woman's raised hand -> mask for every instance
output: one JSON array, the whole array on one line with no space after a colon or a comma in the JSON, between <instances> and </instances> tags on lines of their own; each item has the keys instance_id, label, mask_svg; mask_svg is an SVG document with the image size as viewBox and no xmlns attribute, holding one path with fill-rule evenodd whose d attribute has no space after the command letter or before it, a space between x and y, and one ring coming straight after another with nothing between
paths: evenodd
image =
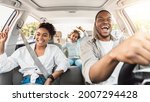
<instances>
[{"instance_id":1,"label":"woman's raised hand","mask_svg":"<svg viewBox=\"0 0 150 102\"><path fill-rule=\"evenodd\" d=\"M5 43L7 39L8 35L8 33L9 29L7 28L4 32L0 32L0 43Z\"/></svg>"}]
</instances>

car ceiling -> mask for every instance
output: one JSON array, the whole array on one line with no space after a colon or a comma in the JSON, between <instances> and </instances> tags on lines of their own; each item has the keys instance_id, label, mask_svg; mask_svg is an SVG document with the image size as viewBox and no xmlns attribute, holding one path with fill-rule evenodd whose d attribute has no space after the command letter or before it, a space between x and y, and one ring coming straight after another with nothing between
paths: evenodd
<instances>
[{"instance_id":1,"label":"car ceiling","mask_svg":"<svg viewBox=\"0 0 150 102\"><path fill-rule=\"evenodd\" d=\"M93 10L97 10L101 8L105 3L109 1L110 0L19 0L23 3L31 6L31 7L40 11L78 11L85 10L83 11L89 10L87 11Z\"/></svg>"},{"instance_id":2,"label":"car ceiling","mask_svg":"<svg viewBox=\"0 0 150 102\"><path fill-rule=\"evenodd\" d=\"M69 21L75 20L76 23L79 19L79 22L83 21L84 22L93 22L93 20L97 11L98 11L110 0L20 0L20 2L24 5L26 10L28 9L28 11L34 11L34 14L32 14L37 16L35 17L40 17L44 16L45 17L50 21L54 23L58 23L63 22L62 19L63 17L63 20L71 20ZM53 20L54 18L54 22Z\"/></svg>"},{"instance_id":3,"label":"car ceiling","mask_svg":"<svg viewBox=\"0 0 150 102\"><path fill-rule=\"evenodd\" d=\"M68 22L81 22L85 23L85 22L89 23L93 23L93 21L97 12L102 9L106 9L110 10L114 8L110 7L111 4L116 3L121 1L123 2L128 1L137 1L135 0L0 0L0 3L4 3L7 4L12 5L17 8L22 9L27 11L35 17L37 18L44 17L48 19L48 21L52 22L53 23L62 23L67 21ZM122 4L124 3L120 3Z\"/></svg>"},{"instance_id":4,"label":"car ceiling","mask_svg":"<svg viewBox=\"0 0 150 102\"><path fill-rule=\"evenodd\" d=\"M68 32L69 32L68 29L75 29L76 26L81 26L85 29L89 31L91 31L93 28L95 16L98 11L105 8L105 5L108 5L113 2L119 0L0 0L1 5L2 4L7 4L5 5L10 6L16 9L23 10L27 12L32 16L35 18L40 20L41 17L45 17L47 20L49 22L55 25L56 29L62 30ZM62 27L63 25L63 29Z\"/></svg>"},{"instance_id":5,"label":"car ceiling","mask_svg":"<svg viewBox=\"0 0 150 102\"><path fill-rule=\"evenodd\" d=\"M38 19L42 17L44 17L50 22L56 25L59 24L65 25L67 30L67 27L71 25L68 24L74 24L78 26L82 24L93 25L94 20L97 12L102 9L106 9L110 10L114 8L110 7L110 5L115 4L119 1L132 1L130 0L0 0L0 3L4 2L5 3L12 5L16 8L18 8L24 10L28 12L33 16ZM84 28L88 30L89 28ZM92 27L90 27L90 30L91 30ZM131 0L133 1L135 0Z\"/></svg>"}]
</instances>

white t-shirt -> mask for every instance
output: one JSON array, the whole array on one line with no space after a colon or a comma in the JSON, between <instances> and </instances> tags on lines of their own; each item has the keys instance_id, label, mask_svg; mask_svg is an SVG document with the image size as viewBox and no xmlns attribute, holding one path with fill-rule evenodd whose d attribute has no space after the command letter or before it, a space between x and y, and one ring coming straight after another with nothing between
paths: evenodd
<instances>
[{"instance_id":1,"label":"white t-shirt","mask_svg":"<svg viewBox=\"0 0 150 102\"><path fill-rule=\"evenodd\" d=\"M104 55L108 53L108 52L112 50L113 45L113 41L112 40L108 41L100 41L99 39L99 43L101 43L97 46L101 46L101 50L103 54Z\"/></svg>"},{"instance_id":2,"label":"white t-shirt","mask_svg":"<svg viewBox=\"0 0 150 102\"><path fill-rule=\"evenodd\" d=\"M118 78L119 73L121 68L123 64L121 61L116 67L115 69L111 75L106 81L98 83L101 84L108 84L106 85L113 84L117 84ZM113 46L113 41L112 40L108 41L100 41L99 39L99 43L101 43L97 46L101 46L101 49L103 56L112 50Z\"/></svg>"}]
</instances>

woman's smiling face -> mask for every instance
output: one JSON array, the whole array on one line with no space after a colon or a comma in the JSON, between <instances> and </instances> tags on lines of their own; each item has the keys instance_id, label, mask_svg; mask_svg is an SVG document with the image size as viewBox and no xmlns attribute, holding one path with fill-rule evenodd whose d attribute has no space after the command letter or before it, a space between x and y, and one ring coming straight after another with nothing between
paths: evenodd
<instances>
[{"instance_id":1,"label":"woman's smiling face","mask_svg":"<svg viewBox=\"0 0 150 102\"><path fill-rule=\"evenodd\" d=\"M47 44L51 38L51 37L47 29L43 28L38 28L36 32L36 36L35 37L36 41L36 45L41 47L47 45Z\"/></svg>"}]
</instances>

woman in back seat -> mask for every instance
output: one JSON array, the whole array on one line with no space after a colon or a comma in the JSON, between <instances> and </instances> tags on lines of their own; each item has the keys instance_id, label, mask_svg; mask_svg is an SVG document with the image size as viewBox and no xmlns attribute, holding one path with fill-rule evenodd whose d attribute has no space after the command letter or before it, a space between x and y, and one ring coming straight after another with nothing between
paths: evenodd
<instances>
[{"instance_id":1,"label":"woman in back seat","mask_svg":"<svg viewBox=\"0 0 150 102\"><path fill-rule=\"evenodd\" d=\"M56 33L55 29L53 25L49 23L41 23L36 31L36 37L35 35L36 42L35 44L31 44L31 47L35 52L37 56L46 69L47 71L50 75L51 76L46 79L45 79L38 67L35 64L33 60L25 46L18 49L9 57L8 58L6 54L4 51L5 43L7 39L8 33L8 31L2 32L0 32L0 73L8 72L19 65L22 68L19 70L23 75L24 77L21 83L24 84L50 84L58 77L64 72L66 71L69 65L65 56L61 50L56 46L54 45L48 44L48 41L53 38L54 34ZM57 65L55 72L53 74L52 71L53 67L55 66Z\"/></svg>"}]
</instances>

